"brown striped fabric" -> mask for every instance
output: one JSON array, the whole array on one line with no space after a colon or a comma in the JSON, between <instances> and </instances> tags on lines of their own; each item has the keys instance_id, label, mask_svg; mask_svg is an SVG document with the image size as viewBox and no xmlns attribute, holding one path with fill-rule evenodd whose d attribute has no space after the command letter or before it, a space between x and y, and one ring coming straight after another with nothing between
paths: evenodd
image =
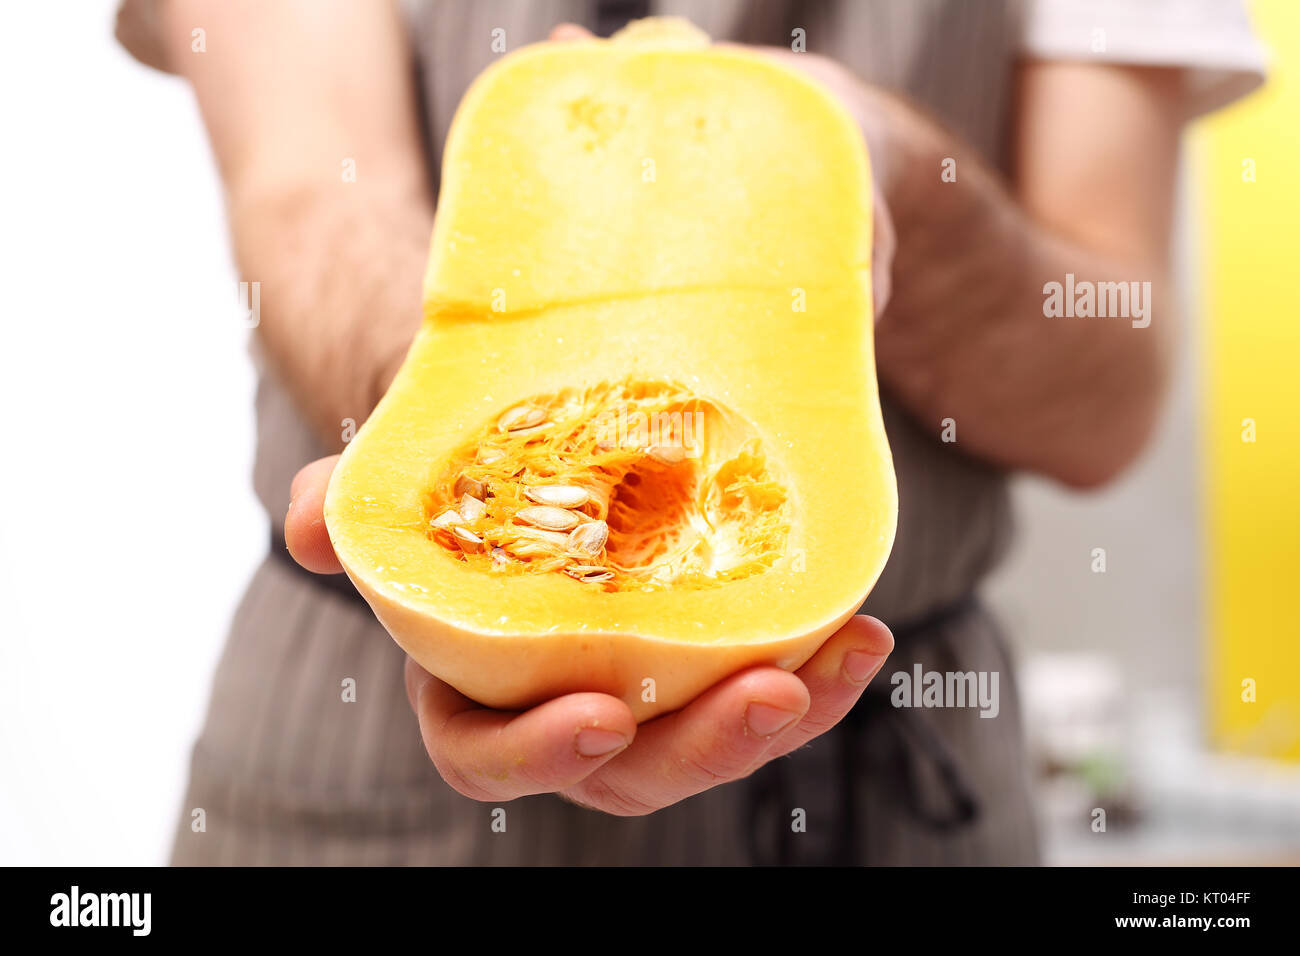
<instances>
[{"instance_id":1,"label":"brown striped fabric","mask_svg":"<svg viewBox=\"0 0 1300 956\"><path fill-rule=\"evenodd\" d=\"M177 831L173 861L182 864L482 864L1029 863L1038 859L1011 665L996 627L969 597L1005 546L1009 521L1004 477L938 442L939 422L915 424L886 402L886 423L900 479L900 519L896 550L866 608L900 629L897 651L853 719L744 781L726 785L648 817L625 820L587 811L545 795L506 804L504 833L493 831L493 807L463 799L441 781L424 753L403 689L403 655L365 608L271 558L258 570L236 614L215 681L209 714L193 755L191 781ZM802 4L770 0L689 3L673 0L652 5L659 13L685 13L717 38L788 45L793 28L805 29L808 51L836 57L873 83L904 91L982 151L994 166L1003 165L1010 71L1018 36L1016 4L988 0L866 0ZM427 113L432 179L451 115L471 78L492 60L492 29L505 28L509 49L544 37L553 24L566 20L596 25L598 10L585 0L518 2L413 2L406 2ZM322 453L281 387L263 370L258 393L257 492L275 523L282 519L294 470ZM889 676L916 664L938 671L999 671L1002 709L995 719L980 718L976 708L896 709L888 704ZM799 810L807 817L806 833L790 828ZM346 680L355 680L356 702L343 699ZM196 807L205 810L202 832L191 825Z\"/></svg>"}]
</instances>

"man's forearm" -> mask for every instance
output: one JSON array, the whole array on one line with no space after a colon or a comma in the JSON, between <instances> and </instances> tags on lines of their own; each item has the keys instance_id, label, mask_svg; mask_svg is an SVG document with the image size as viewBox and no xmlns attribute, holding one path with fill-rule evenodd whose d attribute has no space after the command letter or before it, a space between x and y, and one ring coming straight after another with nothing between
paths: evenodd
<instances>
[{"instance_id":1,"label":"man's forearm","mask_svg":"<svg viewBox=\"0 0 1300 956\"><path fill-rule=\"evenodd\" d=\"M1109 478L1137 454L1150 432L1164 387L1175 322L1163 263L1104 254L1033 221L968 150L924 118L912 113L893 117L889 203L898 238L892 298L878 328L877 352L883 386L938 435L944 419L954 420L958 447L1001 465L1041 472L1075 486L1092 486ZM1066 283L1067 273L1082 282L1134 282L1155 301L1141 301L1151 324L1141 329L1130 320L1138 303L1129 301L1129 317L1050 317L1045 314L1045 283ZM954 182L941 177L948 159L956 159ZM910 108L894 102L887 108L905 112Z\"/></svg>"},{"instance_id":2,"label":"man's forearm","mask_svg":"<svg viewBox=\"0 0 1300 956\"><path fill-rule=\"evenodd\" d=\"M328 448L340 446L344 418L361 423L382 395L421 322L421 285L433 212L427 198L351 185L305 188L294 194L255 198L231 197L232 226L242 278L260 282L261 316L258 332L271 363Z\"/></svg>"},{"instance_id":3,"label":"man's forearm","mask_svg":"<svg viewBox=\"0 0 1300 956\"><path fill-rule=\"evenodd\" d=\"M172 0L161 6L161 44L166 62L192 84L225 185L236 255L242 279L260 284L260 320L257 333L275 370L328 447L338 447L344 419L362 420L376 404L420 321L420 288L433 212L419 127L417 94L409 67L410 45L400 8L395 2L321 4L315 0ZM211 52L193 50L191 32L201 24Z\"/></svg>"}]
</instances>

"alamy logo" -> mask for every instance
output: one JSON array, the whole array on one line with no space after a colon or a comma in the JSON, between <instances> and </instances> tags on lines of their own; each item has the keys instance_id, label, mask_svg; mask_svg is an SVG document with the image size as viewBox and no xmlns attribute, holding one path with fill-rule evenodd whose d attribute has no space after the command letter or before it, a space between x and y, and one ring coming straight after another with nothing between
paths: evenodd
<instances>
[{"instance_id":1,"label":"alamy logo","mask_svg":"<svg viewBox=\"0 0 1300 956\"><path fill-rule=\"evenodd\" d=\"M896 671L890 678L894 687L890 699L894 707L955 708L980 707L980 718L995 718L1000 711L999 696L999 672L951 672L923 671L921 663L915 663L912 672Z\"/></svg>"},{"instance_id":2,"label":"alamy logo","mask_svg":"<svg viewBox=\"0 0 1300 956\"><path fill-rule=\"evenodd\" d=\"M134 936L148 936L151 929L151 893L81 893L78 886L73 885L69 893L56 893L51 898L50 924L56 927L131 927Z\"/></svg>"},{"instance_id":3,"label":"alamy logo","mask_svg":"<svg viewBox=\"0 0 1300 956\"><path fill-rule=\"evenodd\" d=\"M1133 328L1147 328L1151 321L1152 282L1123 282L1076 280L1074 273L1066 273L1065 282L1050 281L1043 285L1044 302L1043 315L1050 318L1067 317L1130 318Z\"/></svg>"},{"instance_id":4,"label":"alamy logo","mask_svg":"<svg viewBox=\"0 0 1300 956\"><path fill-rule=\"evenodd\" d=\"M617 414L605 413L596 422L597 438L601 448L640 449L650 448L652 455L673 464L684 458L697 458L702 450L704 423L704 413L689 411L658 411L650 413L639 411L628 412L626 408L620 408Z\"/></svg>"}]
</instances>

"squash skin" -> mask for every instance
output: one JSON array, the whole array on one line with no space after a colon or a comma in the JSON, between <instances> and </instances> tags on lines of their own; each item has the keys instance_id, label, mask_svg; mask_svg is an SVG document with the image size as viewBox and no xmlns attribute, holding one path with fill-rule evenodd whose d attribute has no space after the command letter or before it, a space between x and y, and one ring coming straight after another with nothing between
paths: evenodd
<instances>
[{"instance_id":1,"label":"squash skin","mask_svg":"<svg viewBox=\"0 0 1300 956\"><path fill-rule=\"evenodd\" d=\"M626 633L516 634L483 635L434 618L352 578L384 626L404 650L425 669L470 698L489 707L512 711L523 710L570 692L602 692L624 700L638 723L681 708L722 679L752 666L769 665L792 671L800 667L854 614L854 609L803 634L765 643L704 644L655 639ZM643 681L653 674L654 699L647 699Z\"/></svg>"},{"instance_id":2,"label":"squash skin","mask_svg":"<svg viewBox=\"0 0 1300 956\"><path fill-rule=\"evenodd\" d=\"M792 223L775 200L754 217L770 229L754 250L721 248L711 264L694 255L647 256L645 265L616 249L589 270L562 272L541 243L513 240L507 224L477 234L507 244L506 260L529 262L506 316L488 319L496 277L490 270L500 251L457 257L452 245L475 225L469 197L495 191L492 173L477 187L472 137L479 115L492 109L494 92L566 55L554 46L526 48L494 64L467 93L448 141L443 194L426 279L426 322L389 392L348 447L331 482L325 509L330 534L346 572L398 644L426 669L482 705L515 711L569 692L600 691L624 699L639 722L678 708L733 672L763 664L796 670L859 608L883 567L893 541L897 501L890 455L880 416L871 343L869 174L856 126L829 97L801 76L753 55L733 51L623 50L604 42L572 49L590 65L604 56L705 58L710 71L742 70L764 77L792 99L815 104L818 144L853 185L842 202L848 213L829 212L816 224L839 238L788 244ZM705 399L721 393L775 445L798 443L807 457L787 468L799 508L821 516L802 527L790 547L807 549L816 584L782 569L705 592L603 596L556 575L500 580L469 571L414 532L413 489L428 478L418 461L435 462L478 424L474 410L499 411L531 394L597 381L630 364L645 378L703 379ZM833 520L799 497L804 485L834 488L836 466L850 469L871 514L843 522L864 553L846 552ZM601 336L588 357L555 368L529 364L527 351L489 337L500 332L538 342L609 323L623 335ZM829 367L845 393L834 399L817 396L817 420L835 424L836 437L800 431L779 412L810 381L806 368ZM791 287L802 283L819 302L806 316L813 327L825 326L824 340L785 340ZM737 328L756 330L758 345L731 345L737 367L761 371L769 393L740 401L745 377L717 369ZM498 379L465 379L457 364L475 355L491 354L504 371ZM649 210L634 196L622 215L665 221L681 209ZM589 240L601 228L598 209L574 225ZM793 250L795 261L771 270L769 247ZM784 353L794 373L759 354L761 347ZM622 340L648 343L654 359L626 349ZM862 351L853 353L837 330L856 334ZM717 327L700 325L700 315L717 316ZM693 344L706 358L681 358ZM479 401L490 389L494 404Z\"/></svg>"}]
</instances>

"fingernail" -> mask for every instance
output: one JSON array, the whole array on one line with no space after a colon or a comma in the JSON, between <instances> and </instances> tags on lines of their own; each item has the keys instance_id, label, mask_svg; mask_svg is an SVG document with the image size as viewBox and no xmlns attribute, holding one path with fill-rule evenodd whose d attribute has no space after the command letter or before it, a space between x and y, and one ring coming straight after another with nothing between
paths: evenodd
<instances>
[{"instance_id":1,"label":"fingernail","mask_svg":"<svg viewBox=\"0 0 1300 956\"><path fill-rule=\"evenodd\" d=\"M628 745L628 741L626 737L616 732L595 728L587 728L578 732L575 741L576 750L581 756L590 758L603 756Z\"/></svg>"},{"instance_id":2,"label":"fingernail","mask_svg":"<svg viewBox=\"0 0 1300 956\"><path fill-rule=\"evenodd\" d=\"M884 656L861 651L850 651L844 656L843 667L850 680L856 683L862 683L872 677L885 660Z\"/></svg>"},{"instance_id":3,"label":"fingernail","mask_svg":"<svg viewBox=\"0 0 1300 956\"><path fill-rule=\"evenodd\" d=\"M769 705L755 702L748 705L746 712L746 722L749 729L753 734L762 737L768 737L776 734L792 725L801 715Z\"/></svg>"}]
</instances>

